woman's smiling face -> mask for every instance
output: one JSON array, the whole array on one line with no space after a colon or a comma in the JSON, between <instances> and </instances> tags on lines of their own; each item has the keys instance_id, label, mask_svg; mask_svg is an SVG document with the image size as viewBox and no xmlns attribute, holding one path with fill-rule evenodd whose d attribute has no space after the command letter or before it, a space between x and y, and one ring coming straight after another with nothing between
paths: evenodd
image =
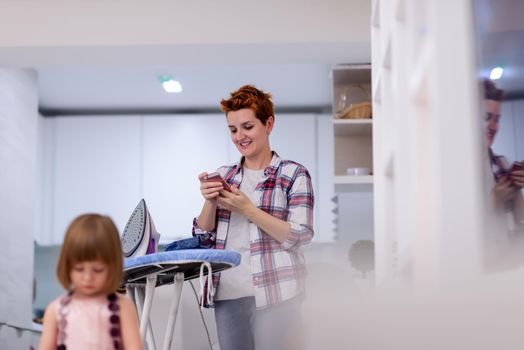
<instances>
[{"instance_id":1,"label":"woman's smiling face","mask_svg":"<svg viewBox=\"0 0 524 350\"><path fill-rule=\"evenodd\" d=\"M254 158L263 153L269 151L269 135L273 126L273 119L272 115L268 118L265 126L255 115L254 110L247 108L234 111L228 112L226 117L232 140L241 154L247 158Z\"/></svg>"},{"instance_id":2,"label":"woman's smiling face","mask_svg":"<svg viewBox=\"0 0 524 350\"><path fill-rule=\"evenodd\" d=\"M493 143L499 128L499 122L501 111L501 105L500 101L498 101L487 99L485 102L485 114L486 112L485 121L485 130L487 142L487 146L491 147Z\"/></svg>"}]
</instances>

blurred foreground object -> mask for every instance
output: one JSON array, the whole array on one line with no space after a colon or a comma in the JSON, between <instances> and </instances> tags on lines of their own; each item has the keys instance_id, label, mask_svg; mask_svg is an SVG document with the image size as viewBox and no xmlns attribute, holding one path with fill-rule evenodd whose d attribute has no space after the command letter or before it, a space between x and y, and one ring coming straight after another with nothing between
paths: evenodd
<instances>
[{"instance_id":1,"label":"blurred foreground object","mask_svg":"<svg viewBox=\"0 0 524 350\"><path fill-rule=\"evenodd\" d=\"M362 273L363 277L366 278L368 273L374 270L375 265L374 262L374 242L369 240L359 240L350 247L348 256L352 266L358 271Z\"/></svg>"}]
</instances>

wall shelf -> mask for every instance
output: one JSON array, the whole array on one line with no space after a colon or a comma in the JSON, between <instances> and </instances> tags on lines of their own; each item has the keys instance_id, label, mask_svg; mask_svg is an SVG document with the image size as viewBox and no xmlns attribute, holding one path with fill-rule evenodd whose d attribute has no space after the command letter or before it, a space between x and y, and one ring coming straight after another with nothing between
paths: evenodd
<instances>
[{"instance_id":1,"label":"wall shelf","mask_svg":"<svg viewBox=\"0 0 524 350\"><path fill-rule=\"evenodd\" d=\"M373 118L363 119L336 119L332 120L334 140L334 178L335 192L368 192L373 190L373 176L345 176L349 167L367 167L372 174L373 170L373 129ZM333 67L333 111L337 114L337 109L343 110L353 103L371 102L371 65L366 64L358 65L341 65ZM346 96L352 101L346 105ZM345 108L339 108L342 103Z\"/></svg>"},{"instance_id":2,"label":"wall shelf","mask_svg":"<svg viewBox=\"0 0 524 350\"><path fill-rule=\"evenodd\" d=\"M349 184L347 185L356 184L372 184L373 182L373 175L347 176L349 175L335 175L334 180L335 184Z\"/></svg>"}]
</instances>

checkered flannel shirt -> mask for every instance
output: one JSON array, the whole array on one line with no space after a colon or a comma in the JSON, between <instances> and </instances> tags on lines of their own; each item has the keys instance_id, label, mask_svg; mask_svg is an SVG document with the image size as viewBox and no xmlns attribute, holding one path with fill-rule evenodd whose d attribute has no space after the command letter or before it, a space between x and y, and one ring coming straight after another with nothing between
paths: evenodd
<instances>
[{"instance_id":1,"label":"checkered flannel shirt","mask_svg":"<svg viewBox=\"0 0 524 350\"><path fill-rule=\"evenodd\" d=\"M251 222L250 227L250 243L252 278L255 289L255 301L258 309L263 309L303 294L304 290L305 264L304 257L300 247L313 239L313 218L314 196L310 175L305 167L295 162L281 159L274 151L272 160L264 172L263 178L255 189L258 199L256 204L258 208L275 217L291 224L291 231L287 240L281 244ZM225 209L217 208L217 224L214 231L204 231L198 227L196 217L193 222L193 235L198 235L202 245L217 249L224 249L227 237L231 212ZM242 180L242 160L235 165L222 167L217 170L229 184L239 186ZM217 287L219 283L219 274L215 274L213 286Z\"/></svg>"}]
</instances>

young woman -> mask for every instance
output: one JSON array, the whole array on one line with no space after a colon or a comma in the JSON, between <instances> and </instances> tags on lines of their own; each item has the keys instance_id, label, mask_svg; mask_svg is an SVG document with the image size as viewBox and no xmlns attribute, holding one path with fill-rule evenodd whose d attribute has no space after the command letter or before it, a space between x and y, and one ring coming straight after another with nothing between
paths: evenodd
<instances>
[{"instance_id":1,"label":"young woman","mask_svg":"<svg viewBox=\"0 0 524 350\"><path fill-rule=\"evenodd\" d=\"M494 205L502 205L507 202L514 200L520 195L520 191L524 186L524 169L520 168L512 168L512 166L504 156L496 155L491 149L498 131L501 114L501 107L504 96L503 90L497 88L491 80L484 80L484 108L486 113L485 120L486 143L489 150L490 161L491 167L496 184L493 191ZM524 164L523 160L516 164Z\"/></svg>"},{"instance_id":2,"label":"young woman","mask_svg":"<svg viewBox=\"0 0 524 350\"><path fill-rule=\"evenodd\" d=\"M491 80L483 80L484 89L485 135L489 165L486 171L487 186L490 192L490 201L487 224L488 223L485 265L488 270L493 270L513 268L521 264L524 260L522 249L524 245L524 199L521 191L524 186L524 169L520 166L523 161L510 164L505 156L495 154L491 148L493 144L498 131L501 114L501 107L504 96L503 90L497 88Z\"/></svg>"},{"instance_id":3,"label":"young woman","mask_svg":"<svg viewBox=\"0 0 524 350\"><path fill-rule=\"evenodd\" d=\"M68 293L54 300L47 308L44 316L42 337L40 344L40 350L62 349L98 349L102 350L117 349L135 350L143 348L139 333L136 311L131 299L115 293L122 280L123 266L123 257L119 234L112 220L108 217L95 214L87 214L77 217L68 227L60 253L57 269L58 280Z\"/></svg>"},{"instance_id":4,"label":"young woman","mask_svg":"<svg viewBox=\"0 0 524 350\"><path fill-rule=\"evenodd\" d=\"M220 346L222 350L239 349L245 350L254 349L281 349L298 327L300 320L300 298L304 291L305 262L300 247L310 242L313 236L313 211L314 197L310 175L305 167L293 161L281 159L270 147L269 136L274 126L275 120L271 95L247 84L231 94L229 99L221 101L221 108L225 115L231 138L241 155L240 161L236 164L221 167L217 171L231 187L231 191L226 190L220 182L207 182L205 172L199 175L201 193L206 200L200 214L194 221L193 233L200 236L201 242L217 249L235 250L241 254L242 260L238 267L225 271L214 279L216 290L215 315Z\"/></svg>"}]
</instances>

